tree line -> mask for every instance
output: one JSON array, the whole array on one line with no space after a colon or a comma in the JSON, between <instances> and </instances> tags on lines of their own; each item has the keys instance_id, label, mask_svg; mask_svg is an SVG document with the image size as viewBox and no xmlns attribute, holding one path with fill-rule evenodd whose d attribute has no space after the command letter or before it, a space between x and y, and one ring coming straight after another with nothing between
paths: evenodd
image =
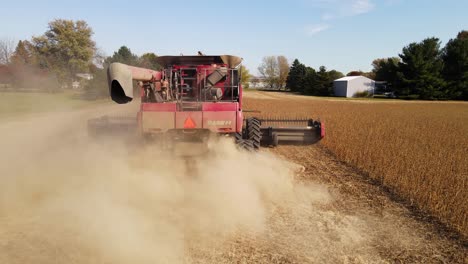
<instances>
[{"instance_id":1,"label":"tree line","mask_svg":"<svg viewBox=\"0 0 468 264\"><path fill-rule=\"evenodd\" d=\"M328 96L333 95L333 81L340 78L344 76L341 72L334 70L328 71L325 66L320 66L318 70L315 70L314 68L307 66L302 63L297 59L295 59L292 64L290 68L289 73L286 80L286 86L290 91L299 93L307 95L324 96Z\"/></svg>"},{"instance_id":2,"label":"tree line","mask_svg":"<svg viewBox=\"0 0 468 264\"><path fill-rule=\"evenodd\" d=\"M94 77L89 81L82 81L86 98L99 98L108 96L106 69L110 63L118 62L128 65L158 70L162 67L156 63L157 54L150 52L145 53L140 56L133 53L129 47L123 45L110 56L106 56L103 52L96 47L96 43L92 40L93 32L92 28L83 20L73 20L57 19L48 23L48 29L44 34L32 37L28 40L21 40L16 43L10 39L0 39L0 83L9 83L15 87L24 88L30 87L56 91L70 86L74 82L81 81L76 74L87 73ZM241 80L246 86L251 76L247 68L241 67Z\"/></svg>"},{"instance_id":3,"label":"tree line","mask_svg":"<svg viewBox=\"0 0 468 264\"><path fill-rule=\"evenodd\" d=\"M398 57L383 58L375 59L372 63L373 68L371 72L353 71L349 72L346 76L364 76L379 81L383 81L387 83L386 91L391 91L400 98L419 99L443 99L468 100L468 31L460 31L456 38L449 40L445 47L441 48L441 41L435 37L427 38L420 42L414 42L404 47ZM284 85L284 89L307 95L326 96L333 95L333 81L344 76L341 72L334 70L328 71L323 65L316 70L303 64L296 58L290 67ZM283 87L279 77L279 68L273 57L265 57L258 70L271 88L275 87L279 88Z\"/></svg>"},{"instance_id":4,"label":"tree line","mask_svg":"<svg viewBox=\"0 0 468 264\"><path fill-rule=\"evenodd\" d=\"M20 40L13 49L12 40L0 42L0 63L7 69L10 83L17 87L41 87L46 90L56 90L76 79L76 73L87 73L92 71L96 68L94 60L98 54L95 43L91 38L93 32L86 22L81 20L76 21L60 19L52 20L48 25L48 29L43 35L30 37L32 38L28 40Z\"/></svg>"},{"instance_id":5,"label":"tree line","mask_svg":"<svg viewBox=\"0 0 468 264\"><path fill-rule=\"evenodd\" d=\"M106 56L96 47L96 43L92 40L93 30L84 20L74 20L57 19L48 23L48 30L40 36L34 36L28 40L21 40L15 45L12 40L0 40L0 83L8 82L18 87L39 86L55 89L66 87L77 80L77 73L91 73L95 78L86 84L87 91L103 96L107 93L105 72L106 65L116 61L131 65L154 69L160 69L156 62L157 55L153 53L145 53L140 56L133 54L128 47L122 46L111 56ZM351 71L348 75L363 75L375 80L387 82L387 87L398 96L423 99L455 99L468 100L468 31L461 31L456 38L451 39L442 49L440 40L434 37L410 44L404 47L398 57L374 59L372 72ZM263 58L258 70L267 86L273 89L284 89L303 94L324 96L333 95L333 81L344 75L335 70L328 71L324 65L316 69L303 64L296 58L290 66L285 56L268 56ZM241 70L242 82L247 88L248 80L255 85L259 80L250 77L249 72L244 66Z\"/></svg>"},{"instance_id":6,"label":"tree line","mask_svg":"<svg viewBox=\"0 0 468 264\"><path fill-rule=\"evenodd\" d=\"M128 47L123 46L111 56L106 56L96 47L96 43L92 40L93 30L84 20L75 21L62 19L57 19L48 23L48 30L40 36L34 36L27 40L21 40L16 43L9 39L0 40L0 64L3 73L0 82L6 82L11 84L15 87L25 88L29 87L40 88L44 90L56 90L63 88L70 87L72 82L81 80L76 74L83 73L88 73L94 76L93 80L86 82L85 89L98 96L107 96L107 90L105 69L107 65L113 62L120 62L134 66L156 69L160 68L156 61L157 54L151 53L145 53L140 56L134 55Z\"/></svg>"},{"instance_id":7,"label":"tree line","mask_svg":"<svg viewBox=\"0 0 468 264\"><path fill-rule=\"evenodd\" d=\"M403 48L398 57L382 58L372 61L373 71L376 80L382 81L386 81L390 89L396 94L401 97L405 97L423 99L447 99L468 100L468 31L462 31L458 33L457 37L449 40L445 47L441 48L441 41L437 38L433 37L424 39L420 42L411 43Z\"/></svg>"},{"instance_id":8,"label":"tree line","mask_svg":"<svg viewBox=\"0 0 468 264\"><path fill-rule=\"evenodd\" d=\"M288 59L282 55L279 56L267 56L262 59L262 63L259 65L258 70L262 79L254 77L251 80L252 85L256 86L261 81L264 83L264 88L281 90L281 89L308 95L318 95L327 96L333 94L333 80L343 77L342 73L335 70L328 71L325 66L321 66L318 71L299 62L296 58L290 66Z\"/></svg>"}]
</instances>

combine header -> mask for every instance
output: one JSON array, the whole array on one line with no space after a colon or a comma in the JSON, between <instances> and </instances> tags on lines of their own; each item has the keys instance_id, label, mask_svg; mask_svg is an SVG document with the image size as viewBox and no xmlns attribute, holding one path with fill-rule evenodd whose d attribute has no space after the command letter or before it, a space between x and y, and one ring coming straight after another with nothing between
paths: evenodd
<instances>
[{"instance_id":1,"label":"combine header","mask_svg":"<svg viewBox=\"0 0 468 264\"><path fill-rule=\"evenodd\" d=\"M250 150L257 149L262 145L271 145L275 146L282 143L315 143L324 137L324 127L320 122L309 119L261 119L253 117L244 119L242 108L242 87L240 81L240 66L242 58L228 55L210 56L201 56L166 56L158 57L157 62L164 68L159 71L129 66L121 63L112 63L108 69L108 80L110 95L113 101L120 104L124 104L132 101L134 95L133 86L135 80L140 90L141 104L136 117L132 118L103 117L89 120L88 124L89 132L94 135L105 135L122 132L137 131L145 138L154 139L164 148L175 149L178 143L206 143L210 135L217 134L232 137L240 147Z\"/></svg>"}]
</instances>

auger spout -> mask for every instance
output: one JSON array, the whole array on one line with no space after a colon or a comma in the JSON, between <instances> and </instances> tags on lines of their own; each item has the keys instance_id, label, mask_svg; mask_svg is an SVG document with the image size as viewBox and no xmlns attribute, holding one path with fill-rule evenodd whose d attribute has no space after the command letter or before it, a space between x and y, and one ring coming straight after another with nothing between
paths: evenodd
<instances>
[{"instance_id":1,"label":"auger spout","mask_svg":"<svg viewBox=\"0 0 468 264\"><path fill-rule=\"evenodd\" d=\"M148 69L131 66L125 64L119 63L111 63L108 69L107 76L108 74L108 82L110 95L113 101L119 104L124 104L132 101L133 97L133 81L159 81L161 78L161 72Z\"/></svg>"}]
</instances>

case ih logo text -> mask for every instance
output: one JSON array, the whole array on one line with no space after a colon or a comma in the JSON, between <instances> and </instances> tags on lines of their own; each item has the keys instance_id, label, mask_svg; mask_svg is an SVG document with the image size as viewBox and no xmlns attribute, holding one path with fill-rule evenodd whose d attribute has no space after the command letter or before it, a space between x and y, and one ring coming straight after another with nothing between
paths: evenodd
<instances>
[{"instance_id":1,"label":"case ih logo text","mask_svg":"<svg viewBox=\"0 0 468 264\"><path fill-rule=\"evenodd\" d=\"M227 120L208 120L207 122L208 126L230 126L232 122L233 121Z\"/></svg>"}]
</instances>

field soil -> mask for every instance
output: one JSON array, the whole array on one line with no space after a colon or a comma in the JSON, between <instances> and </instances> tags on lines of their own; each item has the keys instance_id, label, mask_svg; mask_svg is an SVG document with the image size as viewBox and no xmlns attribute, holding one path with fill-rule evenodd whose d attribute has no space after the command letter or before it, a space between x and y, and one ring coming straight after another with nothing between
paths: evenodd
<instances>
[{"instance_id":1,"label":"field soil","mask_svg":"<svg viewBox=\"0 0 468 264\"><path fill-rule=\"evenodd\" d=\"M310 146L280 146L276 148L263 148L259 153L249 153L237 150L230 140L216 139L210 142L210 153L193 160L172 157L156 148L126 139L111 137L100 140L89 138L86 132L86 120L105 114L134 115L137 105L131 104L126 106L93 106L83 109L64 112L46 113L16 120L10 118L0 122L0 263L468 263L468 247L465 241L424 215L414 211L356 169L340 161L321 144ZM258 99L274 96L252 93Z\"/></svg>"}]
</instances>

